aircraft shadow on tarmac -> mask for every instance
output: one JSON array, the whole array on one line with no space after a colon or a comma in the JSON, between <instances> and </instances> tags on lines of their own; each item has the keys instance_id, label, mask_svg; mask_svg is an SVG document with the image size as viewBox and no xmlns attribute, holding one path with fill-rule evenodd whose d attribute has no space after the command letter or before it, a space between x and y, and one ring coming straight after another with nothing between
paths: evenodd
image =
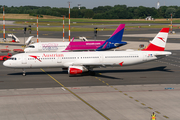
<instances>
[{"instance_id":1,"label":"aircraft shadow on tarmac","mask_svg":"<svg viewBox=\"0 0 180 120\"><path fill-rule=\"evenodd\" d=\"M156 71L169 72L174 72L169 69L164 69L168 66L159 66L161 67L157 67L146 69L135 69L121 70L99 70L95 72L106 73L114 73L118 72L121 73L126 72L124 73L133 72L143 72Z\"/></svg>"},{"instance_id":2,"label":"aircraft shadow on tarmac","mask_svg":"<svg viewBox=\"0 0 180 120\"><path fill-rule=\"evenodd\" d=\"M87 72L80 75L75 75L71 77L76 77L91 76L96 76L106 78L112 79L116 79L123 80L123 78L118 78L105 75L99 74L102 73L126 73L141 72L146 72L155 71L170 72L174 72L169 69L164 69L167 67L165 66L159 66L161 67L157 67L146 69L138 69L122 70L95 70L90 73ZM45 71L47 72L45 73L44 72L26 72L26 75L46 75L46 74L47 73L50 74L50 75L55 74L68 74L68 72L66 71ZM11 73L7 75L22 75L22 72L17 72L19 73Z\"/></svg>"},{"instance_id":3,"label":"aircraft shadow on tarmac","mask_svg":"<svg viewBox=\"0 0 180 120\"><path fill-rule=\"evenodd\" d=\"M146 69L138 69L124 70L99 70L95 72L102 73L126 73L141 72L146 72L155 71L170 72L174 72L169 69L164 69L167 67L165 66L159 66L161 67L157 67ZM107 76L100 74L96 75L99 77L114 79L119 79L123 80L123 78L119 78Z\"/></svg>"}]
</instances>

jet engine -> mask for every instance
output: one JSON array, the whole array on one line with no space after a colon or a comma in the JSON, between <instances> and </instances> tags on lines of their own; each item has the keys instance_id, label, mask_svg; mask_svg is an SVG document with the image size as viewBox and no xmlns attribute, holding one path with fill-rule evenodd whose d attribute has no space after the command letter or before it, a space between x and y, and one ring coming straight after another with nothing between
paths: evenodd
<instances>
[{"instance_id":1,"label":"jet engine","mask_svg":"<svg viewBox=\"0 0 180 120\"><path fill-rule=\"evenodd\" d=\"M83 66L69 66L68 71L69 75L73 75L80 74L87 71L89 70L85 67Z\"/></svg>"}]
</instances>

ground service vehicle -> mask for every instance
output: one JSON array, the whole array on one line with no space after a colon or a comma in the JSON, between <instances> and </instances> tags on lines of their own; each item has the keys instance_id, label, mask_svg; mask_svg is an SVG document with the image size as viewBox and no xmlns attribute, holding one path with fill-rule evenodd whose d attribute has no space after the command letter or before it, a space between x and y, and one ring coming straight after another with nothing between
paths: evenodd
<instances>
[{"instance_id":1,"label":"ground service vehicle","mask_svg":"<svg viewBox=\"0 0 180 120\"><path fill-rule=\"evenodd\" d=\"M3 60L4 61L10 58L12 55L13 54L9 53L6 55L0 55L0 60Z\"/></svg>"}]
</instances>

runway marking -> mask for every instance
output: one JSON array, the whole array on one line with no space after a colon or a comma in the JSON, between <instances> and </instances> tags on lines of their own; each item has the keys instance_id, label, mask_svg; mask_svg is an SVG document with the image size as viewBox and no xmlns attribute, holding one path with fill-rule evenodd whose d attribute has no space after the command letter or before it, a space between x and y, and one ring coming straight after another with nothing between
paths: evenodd
<instances>
[{"instance_id":1,"label":"runway marking","mask_svg":"<svg viewBox=\"0 0 180 120\"><path fill-rule=\"evenodd\" d=\"M179 66L175 64L171 64L171 63L158 60L155 61L159 62L171 65L173 66L180 67L180 66Z\"/></svg>"},{"instance_id":2,"label":"runway marking","mask_svg":"<svg viewBox=\"0 0 180 120\"><path fill-rule=\"evenodd\" d=\"M155 110L156 113L161 114L160 112L156 111Z\"/></svg>"},{"instance_id":3,"label":"runway marking","mask_svg":"<svg viewBox=\"0 0 180 120\"><path fill-rule=\"evenodd\" d=\"M115 90L119 90L117 88L114 88L113 86L109 86L115 89ZM146 106L146 104L143 103L141 103L141 105ZM160 113L161 112L155 111L156 113L158 113L158 114L162 114ZM129 98L133 99L133 97L132 96L129 96ZM162 116L168 119L169 117L166 116ZM124 95L128 96L128 94L124 93ZM151 109L151 110L154 108L148 107L149 109ZM159 62L162 62L163 63L162 61L159 61L159 60L155 60ZM136 102L139 102L138 100L135 100ZM119 92L123 93L122 91L119 91ZM106 85L109 85L107 82ZM94 78L98 79L97 77ZM105 83L104 81L101 82ZM99 79L100 80L100 79ZM164 91L164 90L163 90ZM124 91L125 92L125 91Z\"/></svg>"},{"instance_id":4,"label":"runway marking","mask_svg":"<svg viewBox=\"0 0 180 120\"><path fill-rule=\"evenodd\" d=\"M180 58L171 56L167 56L173 58L180 59Z\"/></svg>"},{"instance_id":5,"label":"runway marking","mask_svg":"<svg viewBox=\"0 0 180 120\"><path fill-rule=\"evenodd\" d=\"M178 61L170 59L164 58L164 60L167 60L180 63L180 61Z\"/></svg>"},{"instance_id":6,"label":"runway marking","mask_svg":"<svg viewBox=\"0 0 180 120\"><path fill-rule=\"evenodd\" d=\"M129 98L133 99L133 97L129 96Z\"/></svg>"},{"instance_id":7,"label":"runway marking","mask_svg":"<svg viewBox=\"0 0 180 120\"><path fill-rule=\"evenodd\" d=\"M168 119L170 118L164 115L163 117L167 118Z\"/></svg>"},{"instance_id":8,"label":"runway marking","mask_svg":"<svg viewBox=\"0 0 180 120\"><path fill-rule=\"evenodd\" d=\"M140 103L144 106L147 106L143 103Z\"/></svg>"},{"instance_id":9,"label":"runway marking","mask_svg":"<svg viewBox=\"0 0 180 120\"><path fill-rule=\"evenodd\" d=\"M117 90L119 89L115 88L113 89Z\"/></svg>"},{"instance_id":10,"label":"runway marking","mask_svg":"<svg viewBox=\"0 0 180 120\"><path fill-rule=\"evenodd\" d=\"M98 113L103 117L108 120L110 120L110 119L98 110L91 105L83 99L69 89L62 84L57 80L51 76L51 75L46 72L41 68L40 69L50 77L60 85L66 89L68 91L78 98L80 100L90 107Z\"/></svg>"}]
</instances>

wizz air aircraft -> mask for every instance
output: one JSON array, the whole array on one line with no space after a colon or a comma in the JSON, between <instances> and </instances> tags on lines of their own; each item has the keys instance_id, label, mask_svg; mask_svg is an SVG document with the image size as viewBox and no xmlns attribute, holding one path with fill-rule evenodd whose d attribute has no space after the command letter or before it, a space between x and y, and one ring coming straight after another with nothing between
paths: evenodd
<instances>
[{"instance_id":1,"label":"wizz air aircraft","mask_svg":"<svg viewBox=\"0 0 180 120\"><path fill-rule=\"evenodd\" d=\"M45 67L52 68L68 68L68 71L69 75L73 75L80 74L84 72L93 70L94 68L105 67L113 66L120 67L128 65L131 65L138 64L158 59L166 56L171 55L171 52L164 51L168 35L169 29L170 28L163 28L155 37L148 46L147 48L141 51L125 50L127 51L104 51L82 52L55 52L33 53L22 53L14 55L3 63L4 66L12 68L16 68L23 69L23 75L25 75L25 69L30 68L47 68Z\"/></svg>"},{"instance_id":2,"label":"wizz air aircraft","mask_svg":"<svg viewBox=\"0 0 180 120\"><path fill-rule=\"evenodd\" d=\"M52 52L69 51L86 50L94 50L98 51L107 50L119 47L127 44L127 42L123 42L122 39L123 34L125 26L125 24L120 24L118 27L111 36L108 40L104 41L74 41L73 42L74 38L70 41L72 42L42 42L31 44L24 50L26 53L29 52L39 52L37 51L46 52Z\"/></svg>"}]
</instances>

